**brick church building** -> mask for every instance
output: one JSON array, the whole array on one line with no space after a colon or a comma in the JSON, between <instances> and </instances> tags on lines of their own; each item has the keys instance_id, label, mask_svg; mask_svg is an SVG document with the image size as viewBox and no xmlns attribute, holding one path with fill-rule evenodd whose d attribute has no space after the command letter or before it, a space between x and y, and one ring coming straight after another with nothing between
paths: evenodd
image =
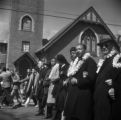
<instances>
[{"instance_id":1,"label":"brick church building","mask_svg":"<svg viewBox=\"0 0 121 120\"><path fill-rule=\"evenodd\" d=\"M91 7L88 9L83 13L75 20L71 23L58 32L55 36L52 37L46 45L36 51L36 55L39 57L46 56L46 58L50 60L50 59L54 57L58 54L64 54L62 55L66 56L67 60L70 61L70 57L69 52L70 48L77 45L79 43L83 43L87 45L87 51L91 53L94 57L96 60L100 55L100 50L97 44L100 40L100 39L108 37L108 38L112 38L115 40L117 39L110 29L106 24L99 14L97 12L93 7Z\"/></svg>"},{"instance_id":2,"label":"brick church building","mask_svg":"<svg viewBox=\"0 0 121 120\"><path fill-rule=\"evenodd\" d=\"M28 68L32 68L36 63L36 58L37 58L34 53L37 49L41 47L42 43L43 25L43 16L44 4L44 0L4 0L3 4L9 8L9 39L6 43L2 42L0 44L2 50L0 54L0 58L1 66L6 65L8 68L12 69L16 67L20 74L24 74L26 69Z\"/></svg>"},{"instance_id":3,"label":"brick church building","mask_svg":"<svg viewBox=\"0 0 121 120\"><path fill-rule=\"evenodd\" d=\"M5 65L11 69L16 68L23 77L24 77L26 73L26 69L34 67L37 63L37 59L45 57L49 60L54 57L58 54L62 54L66 57L69 62L70 60L69 51L71 47L75 46L79 43L83 43L87 45L87 51L88 51L95 57L93 58L98 58L100 55L100 50L97 44L100 40L102 38L108 37L112 38L116 41L116 37L101 17L93 7L91 7L88 9L83 13L76 19L73 22L66 26L51 38L47 44L45 45L42 44L43 24L43 16L44 4L44 0L4 0L5 2L3 3L7 4L9 3L10 10L9 25L9 33L10 31L9 39L6 43L2 42L0 42L0 54L0 63L1 65Z\"/></svg>"}]
</instances>

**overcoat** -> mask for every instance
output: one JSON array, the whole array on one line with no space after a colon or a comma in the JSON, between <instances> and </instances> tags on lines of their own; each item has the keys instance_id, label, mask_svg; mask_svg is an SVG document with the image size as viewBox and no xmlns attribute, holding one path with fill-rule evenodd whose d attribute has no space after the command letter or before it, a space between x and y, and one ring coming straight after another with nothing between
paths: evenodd
<instances>
[{"instance_id":1,"label":"overcoat","mask_svg":"<svg viewBox=\"0 0 121 120\"><path fill-rule=\"evenodd\" d=\"M64 109L64 115L68 118L72 117L80 120L91 120L92 118L93 109L92 106L93 101L92 100L92 91L94 86L96 73L96 64L94 60L93 61L92 57L88 57L79 69L74 76L71 77L75 77L77 80L77 84L74 85L70 84L69 86L68 93ZM86 78L85 76L84 78L83 73L85 70L88 74Z\"/></svg>"},{"instance_id":2,"label":"overcoat","mask_svg":"<svg viewBox=\"0 0 121 120\"><path fill-rule=\"evenodd\" d=\"M43 82L45 78L46 74L48 70L48 69L47 65L44 65L39 72L39 79L37 87L37 93L36 91L37 97L38 99L42 99L44 94L44 89Z\"/></svg>"},{"instance_id":3,"label":"overcoat","mask_svg":"<svg viewBox=\"0 0 121 120\"><path fill-rule=\"evenodd\" d=\"M121 69L117 71L119 72L117 73L119 73L116 79L114 79L113 84L113 85L115 92L115 99L112 103L112 120L119 120L117 119L121 120Z\"/></svg>"},{"instance_id":4,"label":"overcoat","mask_svg":"<svg viewBox=\"0 0 121 120\"><path fill-rule=\"evenodd\" d=\"M94 120L117 120L116 118L119 116L121 116L120 113L121 115L121 76L120 74L121 70L119 67L118 69L114 67L113 66L113 60L116 55L116 54L109 58L106 58L106 59L101 68L98 74L97 75L96 83L95 87L94 98ZM114 100L110 97L108 92L110 88L114 88L115 92L115 100ZM112 79L112 84L111 86L107 85L105 81L109 79Z\"/></svg>"}]
</instances>

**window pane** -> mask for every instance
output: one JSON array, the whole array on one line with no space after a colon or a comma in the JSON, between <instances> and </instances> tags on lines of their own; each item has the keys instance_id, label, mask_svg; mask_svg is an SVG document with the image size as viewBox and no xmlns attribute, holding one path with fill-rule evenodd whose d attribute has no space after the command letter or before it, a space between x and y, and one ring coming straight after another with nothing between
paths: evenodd
<instances>
[{"instance_id":1,"label":"window pane","mask_svg":"<svg viewBox=\"0 0 121 120\"><path fill-rule=\"evenodd\" d=\"M97 46L96 43L96 37L93 31L89 29L87 30L86 30L83 34L81 38L82 42L86 44L87 48L87 52L88 51L92 53L96 53L96 49L97 51L96 46ZM84 41L85 41L86 42L84 42Z\"/></svg>"},{"instance_id":2,"label":"window pane","mask_svg":"<svg viewBox=\"0 0 121 120\"><path fill-rule=\"evenodd\" d=\"M25 16L22 20L22 30L31 31L32 31L32 21L30 17L29 16Z\"/></svg>"},{"instance_id":3,"label":"window pane","mask_svg":"<svg viewBox=\"0 0 121 120\"><path fill-rule=\"evenodd\" d=\"M87 37L87 41L86 39L87 43L87 51L91 51L90 44L90 39L88 35Z\"/></svg>"},{"instance_id":4,"label":"window pane","mask_svg":"<svg viewBox=\"0 0 121 120\"><path fill-rule=\"evenodd\" d=\"M93 36L92 41L92 52L96 52L96 40Z\"/></svg>"},{"instance_id":5,"label":"window pane","mask_svg":"<svg viewBox=\"0 0 121 120\"><path fill-rule=\"evenodd\" d=\"M25 52L29 52L30 48L30 42L26 41L23 41L22 44L22 51Z\"/></svg>"},{"instance_id":6,"label":"window pane","mask_svg":"<svg viewBox=\"0 0 121 120\"><path fill-rule=\"evenodd\" d=\"M0 53L5 54L7 53L7 44L1 43L0 44Z\"/></svg>"}]
</instances>

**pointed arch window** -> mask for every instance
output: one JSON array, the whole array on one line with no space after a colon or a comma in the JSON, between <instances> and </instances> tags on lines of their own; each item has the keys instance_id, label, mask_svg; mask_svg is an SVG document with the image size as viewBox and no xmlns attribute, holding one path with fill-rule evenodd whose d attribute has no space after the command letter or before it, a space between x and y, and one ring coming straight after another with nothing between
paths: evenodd
<instances>
[{"instance_id":1,"label":"pointed arch window","mask_svg":"<svg viewBox=\"0 0 121 120\"><path fill-rule=\"evenodd\" d=\"M26 31L32 31L32 21L31 17L27 16L24 16L21 21L21 30Z\"/></svg>"},{"instance_id":2,"label":"pointed arch window","mask_svg":"<svg viewBox=\"0 0 121 120\"><path fill-rule=\"evenodd\" d=\"M88 30L85 30L81 37L81 43L84 43L87 47L87 51L95 55L97 55L97 40L95 34L91 29L86 29Z\"/></svg>"}]
</instances>

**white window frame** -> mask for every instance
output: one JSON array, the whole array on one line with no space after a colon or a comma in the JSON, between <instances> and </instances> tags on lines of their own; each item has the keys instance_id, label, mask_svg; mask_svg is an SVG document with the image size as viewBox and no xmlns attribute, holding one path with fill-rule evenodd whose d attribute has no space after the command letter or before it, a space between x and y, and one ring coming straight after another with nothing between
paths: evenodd
<instances>
[{"instance_id":1,"label":"white window frame","mask_svg":"<svg viewBox=\"0 0 121 120\"><path fill-rule=\"evenodd\" d=\"M23 30L22 27L22 22L23 18L27 16L31 18L32 22L32 27L30 31L30 32L34 32L35 26L34 28L35 24L34 20L32 16L28 14L24 14L26 15L21 16L19 20L19 26L18 30L24 31L28 31L27 30Z\"/></svg>"}]
</instances>

